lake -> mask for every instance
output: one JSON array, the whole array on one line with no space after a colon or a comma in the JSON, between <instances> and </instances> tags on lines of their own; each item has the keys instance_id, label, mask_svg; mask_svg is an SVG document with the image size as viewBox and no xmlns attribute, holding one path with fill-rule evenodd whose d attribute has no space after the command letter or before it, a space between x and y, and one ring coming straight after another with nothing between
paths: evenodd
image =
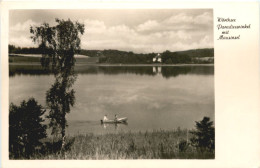
<instances>
[{"instance_id":1,"label":"lake","mask_svg":"<svg viewBox=\"0 0 260 168\"><path fill-rule=\"evenodd\" d=\"M201 120L204 116L208 116L214 121L214 65L195 65L173 66L108 66L86 65L77 65L75 68L77 75L77 79L73 87L76 92L76 103L67 116L68 124L67 135L90 133L97 133L101 134L110 132L131 131L133 132L159 130L159 129L168 130L176 129L179 127L182 129L190 129L194 128L195 122ZM9 101L17 105L23 100L33 97L43 106L46 106L45 99L46 92L54 82L54 77L51 72L43 70L40 65L16 64L10 64L9 83ZM106 113L109 119L113 119L116 113L119 117L128 117L128 124L117 124L101 125L100 121Z\"/></svg>"}]
</instances>

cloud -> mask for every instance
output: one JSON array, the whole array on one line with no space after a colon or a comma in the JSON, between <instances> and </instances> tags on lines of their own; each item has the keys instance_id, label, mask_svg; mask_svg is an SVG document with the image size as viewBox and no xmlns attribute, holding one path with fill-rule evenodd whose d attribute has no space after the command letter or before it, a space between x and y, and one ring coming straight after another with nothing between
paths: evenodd
<instances>
[{"instance_id":1,"label":"cloud","mask_svg":"<svg viewBox=\"0 0 260 168\"><path fill-rule=\"evenodd\" d=\"M24 22L23 23L19 22L14 25L10 27L9 32L9 43L16 46L25 47L36 47L36 46L32 41L30 38L31 34L30 33L30 27L33 26L37 26L41 24L36 22L35 22L30 19L29 19Z\"/></svg>"},{"instance_id":2,"label":"cloud","mask_svg":"<svg viewBox=\"0 0 260 168\"><path fill-rule=\"evenodd\" d=\"M194 15L183 12L174 15L159 19L149 19L135 25L129 26L126 21L121 22L120 24L110 25L99 19L78 19L85 24L85 33L82 37L82 49L115 49L128 51L132 51L140 53L158 52L162 52L166 50L175 51L199 48L204 48L213 47L213 26L212 13L202 11L201 13ZM32 46L33 44L30 39L30 35L29 30L30 26L39 25L36 21L29 19L22 23L19 22L10 28L10 43L24 47Z\"/></svg>"},{"instance_id":3,"label":"cloud","mask_svg":"<svg viewBox=\"0 0 260 168\"><path fill-rule=\"evenodd\" d=\"M213 22L213 18L212 13L206 12L202 13L204 14L198 15L194 18L194 23L201 24L209 24L211 27L212 24L211 23Z\"/></svg>"},{"instance_id":4,"label":"cloud","mask_svg":"<svg viewBox=\"0 0 260 168\"><path fill-rule=\"evenodd\" d=\"M167 25L182 24L187 24L191 25L196 24L207 24L212 25L212 13L206 12L203 13L198 15L193 16L185 13L181 13L177 15L174 15L169 18L165 19L164 21Z\"/></svg>"},{"instance_id":5,"label":"cloud","mask_svg":"<svg viewBox=\"0 0 260 168\"><path fill-rule=\"evenodd\" d=\"M157 21L153 20L148 20L148 21L144 23L139 25L136 27L137 31L144 31L153 29L159 26L159 23Z\"/></svg>"},{"instance_id":6,"label":"cloud","mask_svg":"<svg viewBox=\"0 0 260 168\"><path fill-rule=\"evenodd\" d=\"M16 46L29 47L36 47L36 46L32 41L32 39L31 41L29 34L28 36L24 36L20 35L22 36L16 36L9 39L9 43Z\"/></svg>"},{"instance_id":7,"label":"cloud","mask_svg":"<svg viewBox=\"0 0 260 168\"><path fill-rule=\"evenodd\" d=\"M20 22L11 27L10 26L10 31L29 31L30 27L31 26L35 26L40 24L33 21L30 19L26 21L22 23L20 23Z\"/></svg>"},{"instance_id":8,"label":"cloud","mask_svg":"<svg viewBox=\"0 0 260 168\"><path fill-rule=\"evenodd\" d=\"M178 15L174 15L164 20L164 22L170 25L174 24L183 23L192 23L193 21L193 17L191 16L189 16L184 13L179 13Z\"/></svg>"}]
</instances>

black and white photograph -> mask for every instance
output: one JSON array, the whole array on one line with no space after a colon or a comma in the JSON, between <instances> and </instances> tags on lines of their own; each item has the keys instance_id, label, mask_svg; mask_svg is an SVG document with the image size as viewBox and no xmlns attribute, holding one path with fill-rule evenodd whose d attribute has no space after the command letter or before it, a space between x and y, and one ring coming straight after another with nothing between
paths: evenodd
<instances>
[{"instance_id":1,"label":"black and white photograph","mask_svg":"<svg viewBox=\"0 0 260 168\"><path fill-rule=\"evenodd\" d=\"M214 80L214 40L213 9L199 8L176 9L15 9L9 11L9 36L8 41L9 79L9 160L89 160L154 159L215 159L215 103Z\"/></svg>"}]
</instances>

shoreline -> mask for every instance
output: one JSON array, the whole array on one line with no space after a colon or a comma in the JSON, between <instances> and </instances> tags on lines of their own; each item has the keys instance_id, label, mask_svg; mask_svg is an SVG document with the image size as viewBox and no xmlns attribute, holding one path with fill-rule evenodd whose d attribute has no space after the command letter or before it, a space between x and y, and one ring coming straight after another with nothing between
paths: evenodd
<instances>
[{"instance_id":1,"label":"shoreline","mask_svg":"<svg viewBox=\"0 0 260 168\"><path fill-rule=\"evenodd\" d=\"M98 64L98 66L123 66L121 67L126 66L214 66L214 64Z\"/></svg>"},{"instance_id":2,"label":"shoreline","mask_svg":"<svg viewBox=\"0 0 260 168\"><path fill-rule=\"evenodd\" d=\"M75 66L93 66L110 67L136 67L140 66L145 67L143 66L151 67L155 66L160 67L165 67L169 66L167 67L176 66L214 66L214 64L104 64L100 63L102 64L96 63L76 63ZM41 65L41 63L35 62L13 62L9 63L9 65Z\"/></svg>"}]
</instances>

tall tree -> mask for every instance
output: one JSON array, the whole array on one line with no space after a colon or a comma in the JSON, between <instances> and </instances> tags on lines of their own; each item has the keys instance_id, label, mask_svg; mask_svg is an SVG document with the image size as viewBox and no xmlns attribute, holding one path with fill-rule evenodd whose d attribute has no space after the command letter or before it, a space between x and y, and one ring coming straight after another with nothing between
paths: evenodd
<instances>
[{"instance_id":1,"label":"tall tree","mask_svg":"<svg viewBox=\"0 0 260 168\"><path fill-rule=\"evenodd\" d=\"M50 109L49 115L47 116L50 120L50 126L52 129L52 134L60 133L62 137L62 147L64 146L65 140L66 116L66 114L70 112L70 108L74 105L75 99L75 92L72 87L76 79L76 76L74 72L75 59L74 55L80 51L80 44L81 42L80 35L83 35L84 31L84 24L77 22L73 22L69 19L65 20L56 19L57 25L51 27L48 23L44 23L40 26L36 27L31 27L30 31L32 34L31 38L34 42L39 44L39 48L41 49L42 53L41 63L43 67L47 68L51 68L53 72L55 77L55 81L51 88L47 91L46 96L46 102Z\"/></svg>"}]
</instances>

